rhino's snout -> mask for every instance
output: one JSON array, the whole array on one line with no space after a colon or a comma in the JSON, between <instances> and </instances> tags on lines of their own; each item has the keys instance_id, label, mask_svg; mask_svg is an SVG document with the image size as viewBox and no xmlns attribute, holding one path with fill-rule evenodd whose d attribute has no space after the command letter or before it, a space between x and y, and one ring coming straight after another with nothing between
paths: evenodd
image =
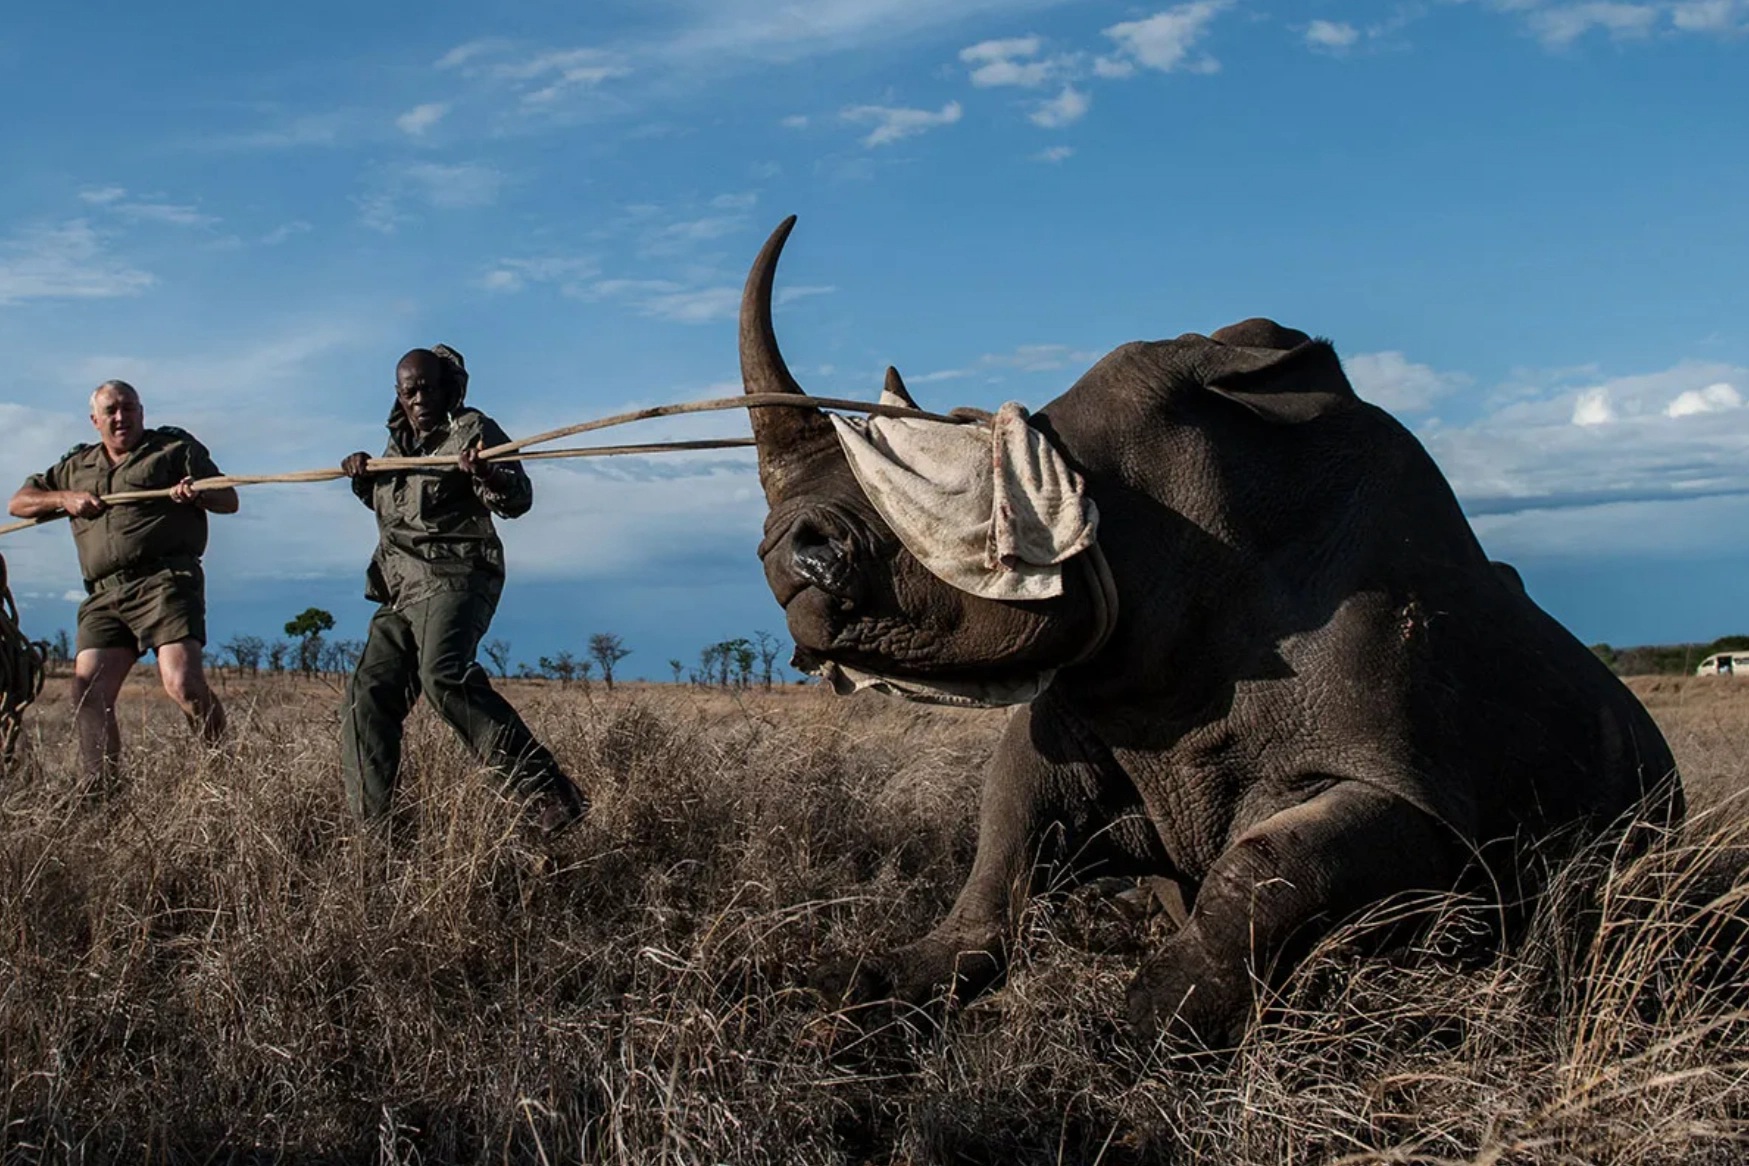
<instances>
[{"instance_id":1,"label":"rhino's snout","mask_svg":"<svg viewBox=\"0 0 1749 1166\"><path fill-rule=\"evenodd\" d=\"M804 518L791 531L789 541L790 564L798 577L836 597L845 600L854 600L854 579L853 564L846 540L836 532L813 520Z\"/></svg>"}]
</instances>

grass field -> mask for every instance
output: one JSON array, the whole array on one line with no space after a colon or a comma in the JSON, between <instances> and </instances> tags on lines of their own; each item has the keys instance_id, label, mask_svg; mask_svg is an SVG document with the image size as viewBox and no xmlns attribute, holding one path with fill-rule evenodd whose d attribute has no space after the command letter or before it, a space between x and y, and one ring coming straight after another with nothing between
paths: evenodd
<instances>
[{"instance_id":1,"label":"grass field","mask_svg":"<svg viewBox=\"0 0 1749 1166\"><path fill-rule=\"evenodd\" d=\"M1119 896L1089 891L1029 912L1010 984L928 1032L897 1024L863 1032L826 1013L800 984L817 959L912 939L944 911L971 860L978 776L1004 715L939 711L801 689L739 695L623 684L616 694L510 682L507 692L596 802L589 824L554 843L537 842L480 779L443 726L416 712L407 751L418 833L389 843L354 827L339 796L337 683L275 679L227 682L234 734L220 751L202 750L145 676L125 696L126 780L100 796L78 787L63 679L31 710L29 751L0 789L0 1162L1031 1163L1739 1163L1749 1158L1749 1040L1736 921L1749 884L1749 819L1737 794L1749 787L1749 681L1662 679L1633 682L1674 745L1695 811L1683 834L1597 884L1566 882L1521 948L1508 956L1360 958L1342 937L1325 945L1230 1063L1185 1065L1131 1043L1120 1020L1125 983L1166 924ZM1422 946L1464 950L1478 913L1453 901ZM1572 943L1574 914L1598 923L1598 943Z\"/></svg>"}]
</instances>

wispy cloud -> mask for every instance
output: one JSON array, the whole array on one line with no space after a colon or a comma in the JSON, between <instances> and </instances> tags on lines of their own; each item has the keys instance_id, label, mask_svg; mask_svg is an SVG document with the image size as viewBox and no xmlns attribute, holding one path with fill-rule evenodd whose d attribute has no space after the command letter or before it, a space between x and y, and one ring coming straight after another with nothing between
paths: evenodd
<instances>
[{"instance_id":1,"label":"wispy cloud","mask_svg":"<svg viewBox=\"0 0 1749 1166\"><path fill-rule=\"evenodd\" d=\"M1008 14L1059 6L1066 0L822 0L804 7L761 0L681 0L680 6L687 15L684 25L649 49L656 55L687 60L705 68L719 69L752 62L788 62L853 48L860 49L913 37L925 31L999 13Z\"/></svg>"},{"instance_id":2,"label":"wispy cloud","mask_svg":"<svg viewBox=\"0 0 1749 1166\"><path fill-rule=\"evenodd\" d=\"M1440 372L1425 364L1411 362L1398 350L1348 356L1343 359L1345 371L1358 394L1364 399L1394 413L1409 414L1427 412L1439 401L1472 384L1470 377L1460 373Z\"/></svg>"},{"instance_id":3,"label":"wispy cloud","mask_svg":"<svg viewBox=\"0 0 1749 1166\"><path fill-rule=\"evenodd\" d=\"M334 147L358 137L362 123L361 115L351 112L328 112L292 116L264 128L230 133L211 133L188 139L185 145L194 149L229 151L268 151Z\"/></svg>"},{"instance_id":4,"label":"wispy cloud","mask_svg":"<svg viewBox=\"0 0 1749 1166\"><path fill-rule=\"evenodd\" d=\"M1307 45L1317 50L1335 53L1340 53L1352 47L1361 38L1360 30L1350 23L1318 19L1311 21L1304 31L1304 40Z\"/></svg>"},{"instance_id":5,"label":"wispy cloud","mask_svg":"<svg viewBox=\"0 0 1749 1166\"><path fill-rule=\"evenodd\" d=\"M137 295L157 282L154 276L108 253L103 236L84 219L75 219L54 225L24 227L0 242L0 305L15 304L34 299L86 299Z\"/></svg>"},{"instance_id":6,"label":"wispy cloud","mask_svg":"<svg viewBox=\"0 0 1749 1166\"><path fill-rule=\"evenodd\" d=\"M1137 66L1163 72L1179 71L1212 72L1219 70L1219 62L1205 54L1193 55L1193 50L1206 35L1216 16L1231 7L1232 0L1194 0L1140 20L1124 22L1106 28L1102 32L1115 44L1116 56L1099 58L1095 70L1104 77L1127 77Z\"/></svg>"},{"instance_id":7,"label":"wispy cloud","mask_svg":"<svg viewBox=\"0 0 1749 1166\"><path fill-rule=\"evenodd\" d=\"M485 90L511 94L517 112L524 116L561 116L576 112L577 103L592 96L604 83L632 75L635 67L624 51L595 47L526 47L504 39L491 38L468 42L449 51L435 63L438 70L457 73Z\"/></svg>"},{"instance_id":8,"label":"wispy cloud","mask_svg":"<svg viewBox=\"0 0 1749 1166\"><path fill-rule=\"evenodd\" d=\"M379 171L373 187L355 198L361 224L383 233L392 233L409 220L408 202L413 201L433 209L454 211L486 207L494 204L507 180L503 172L491 166L477 163L439 163L427 161L397 166Z\"/></svg>"},{"instance_id":9,"label":"wispy cloud","mask_svg":"<svg viewBox=\"0 0 1749 1166\"><path fill-rule=\"evenodd\" d=\"M1619 42L1646 40L1658 34L1700 34L1733 36L1749 32L1749 0L1581 0L1480 0L1488 8L1520 19L1531 34L1550 49L1566 49L1595 33Z\"/></svg>"},{"instance_id":10,"label":"wispy cloud","mask_svg":"<svg viewBox=\"0 0 1749 1166\"><path fill-rule=\"evenodd\" d=\"M875 127L862 139L864 146L873 147L891 144L936 128L957 123L961 118L963 110L958 101L949 101L939 111L911 108L867 105L850 107L841 111L840 117L845 121L858 124L871 124Z\"/></svg>"},{"instance_id":11,"label":"wispy cloud","mask_svg":"<svg viewBox=\"0 0 1749 1166\"><path fill-rule=\"evenodd\" d=\"M80 200L104 212L131 222L144 222L175 226L200 227L212 226L221 221L215 216L207 214L190 204L169 202L157 197L130 197L127 189L117 185L82 190L79 194Z\"/></svg>"},{"instance_id":12,"label":"wispy cloud","mask_svg":"<svg viewBox=\"0 0 1749 1166\"><path fill-rule=\"evenodd\" d=\"M308 233L313 229L311 224L302 220L293 220L272 229L260 237L259 242L265 246L277 246L298 235Z\"/></svg>"},{"instance_id":13,"label":"wispy cloud","mask_svg":"<svg viewBox=\"0 0 1749 1166\"><path fill-rule=\"evenodd\" d=\"M396 127L410 136L420 137L442 120L449 111L448 102L431 102L418 105L408 110L396 119Z\"/></svg>"},{"instance_id":14,"label":"wispy cloud","mask_svg":"<svg viewBox=\"0 0 1749 1166\"><path fill-rule=\"evenodd\" d=\"M551 284L559 286L561 291L574 294L585 287L587 281L599 273L599 264L592 257L542 256L499 260L481 279L481 285L489 291L502 292L517 292L532 284Z\"/></svg>"},{"instance_id":15,"label":"wispy cloud","mask_svg":"<svg viewBox=\"0 0 1749 1166\"><path fill-rule=\"evenodd\" d=\"M1037 35L1023 37L987 40L960 50L959 59L970 67L970 81L977 87L1012 86L1036 87L1050 79L1057 66L1055 61L1038 57L1043 42Z\"/></svg>"},{"instance_id":16,"label":"wispy cloud","mask_svg":"<svg viewBox=\"0 0 1749 1166\"><path fill-rule=\"evenodd\" d=\"M1056 145L1037 152L1031 156L1032 160L1053 164L1058 164L1073 156L1075 152L1074 148L1066 145Z\"/></svg>"},{"instance_id":17,"label":"wispy cloud","mask_svg":"<svg viewBox=\"0 0 1749 1166\"><path fill-rule=\"evenodd\" d=\"M1076 122L1087 113L1091 106L1090 94L1066 84L1057 97L1042 103L1029 117L1034 124L1046 128L1060 128Z\"/></svg>"}]
</instances>

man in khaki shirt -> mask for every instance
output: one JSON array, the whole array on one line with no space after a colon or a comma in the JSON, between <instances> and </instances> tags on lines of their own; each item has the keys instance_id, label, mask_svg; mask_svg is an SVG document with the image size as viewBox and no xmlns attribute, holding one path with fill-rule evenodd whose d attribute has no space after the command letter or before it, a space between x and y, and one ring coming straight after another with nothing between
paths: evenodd
<instances>
[{"instance_id":1,"label":"man in khaki shirt","mask_svg":"<svg viewBox=\"0 0 1749 1166\"><path fill-rule=\"evenodd\" d=\"M132 665L147 651L156 651L162 685L208 742L216 741L226 726L222 706L207 684L202 667L205 626L204 577L200 561L207 542L207 513L234 514L240 505L234 488L196 493L192 481L220 474L207 449L185 431L170 427L147 429L138 392L125 381L111 380L98 387L91 399L91 419L101 441L76 447L46 472L31 476L9 501L9 513L22 519L68 514L88 595L79 608L73 697L82 763L91 777L112 777L119 761L120 737L114 706ZM107 505L100 499L105 493L170 488L171 498Z\"/></svg>"}]
</instances>

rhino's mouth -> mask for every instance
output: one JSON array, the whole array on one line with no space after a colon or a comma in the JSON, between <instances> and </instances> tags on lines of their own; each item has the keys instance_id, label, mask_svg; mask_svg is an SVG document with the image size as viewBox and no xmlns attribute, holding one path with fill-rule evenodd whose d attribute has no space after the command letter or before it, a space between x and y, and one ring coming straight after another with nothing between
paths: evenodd
<instances>
[{"instance_id":1,"label":"rhino's mouth","mask_svg":"<svg viewBox=\"0 0 1749 1166\"><path fill-rule=\"evenodd\" d=\"M837 695L848 696L866 689L913 702L966 707L997 707L1031 703L1049 687L1056 675L1056 669L1011 678L959 679L912 677L885 675L830 661L821 661L812 671L830 685Z\"/></svg>"}]
</instances>

